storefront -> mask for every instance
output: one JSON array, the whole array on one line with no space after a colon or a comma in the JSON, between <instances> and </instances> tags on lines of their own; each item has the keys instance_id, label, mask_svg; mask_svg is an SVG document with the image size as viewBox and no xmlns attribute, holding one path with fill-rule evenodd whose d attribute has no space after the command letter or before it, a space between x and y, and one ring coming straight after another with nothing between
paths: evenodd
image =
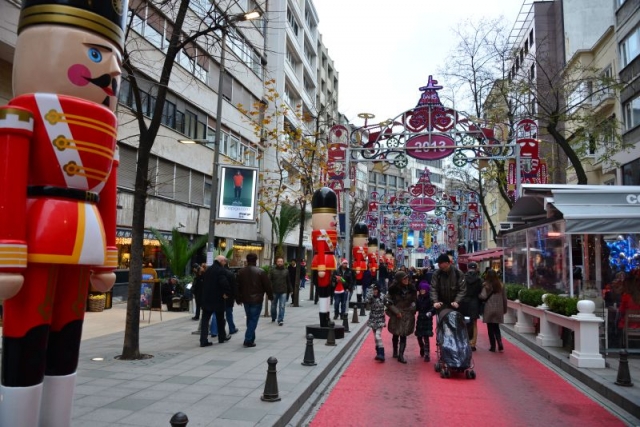
<instances>
[{"instance_id":1,"label":"storefront","mask_svg":"<svg viewBox=\"0 0 640 427\"><path fill-rule=\"evenodd\" d=\"M229 267L242 267L246 265L246 255L249 253L255 253L258 257L258 259L262 259L262 252L264 249L264 243L261 241L253 241L237 239L233 239L232 254L229 260Z\"/></svg>"},{"instance_id":2,"label":"storefront","mask_svg":"<svg viewBox=\"0 0 640 427\"><path fill-rule=\"evenodd\" d=\"M166 261L161 251L159 241L151 231L145 230L143 244L143 259L152 263L155 268L166 268ZM118 249L118 269L129 269L131 254L132 230L127 228L117 228L116 233L116 245ZM161 235L170 241L172 238L171 233L167 233L161 232Z\"/></svg>"},{"instance_id":3,"label":"storefront","mask_svg":"<svg viewBox=\"0 0 640 427\"><path fill-rule=\"evenodd\" d=\"M501 233L502 244L505 248L504 267L506 282L526 284L527 286L561 290L571 295L602 296L602 292L618 271L629 271L640 266L640 186L606 186L544 185L524 184L522 190L523 194L508 214L508 222L514 225L513 229Z\"/></svg>"},{"instance_id":4,"label":"storefront","mask_svg":"<svg viewBox=\"0 0 640 427\"><path fill-rule=\"evenodd\" d=\"M596 314L605 318L609 347L620 345L619 302L622 291L632 293L634 289L628 289L612 284L618 272L628 273L640 269L640 186L605 186L543 185L525 184L522 188L522 194L509 213L507 221L513 229L501 232L500 237L504 251L505 282L522 284L532 287L559 291L568 295L593 300L596 305Z\"/></svg>"}]
</instances>

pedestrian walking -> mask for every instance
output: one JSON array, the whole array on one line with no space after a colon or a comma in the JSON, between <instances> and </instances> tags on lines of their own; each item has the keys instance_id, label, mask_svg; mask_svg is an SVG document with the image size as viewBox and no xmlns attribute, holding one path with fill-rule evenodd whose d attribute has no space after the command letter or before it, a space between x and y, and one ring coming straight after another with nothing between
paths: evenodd
<instances>
[{"instance_id":1,"label":"pedestrian walking","mask_svg":"<svg viewBox=\"0 0 640 427\"><path fill-rule=\"evenodd\" d=\"M370 308L369 317L366 324L371 328L374 335L376 353L375 360L383 362L385 361L384 347L381 335L385 324L385 310L384 301L377 285L373 285L366 295L366 301Z\"/></svg>"},{"instance_id":2,"label":"pedestrian walking","mask_svg":"<svg viewBox=\"0 0 640 427\"><path fill-rule=\"evenodd\" d=\"M348 261L342 258L341 265L332 273L331 284L333 288L334 300L334 320L347 315L347 311L350 294L352 292L354 283L354 278L352 270L348 266Z\"/></svg>"},{"instance_id":3,"label":"pedestrian walking","mask_svg":"<svg viewBox=\"0 0 640 427\"><path fill-rule=\"evenodd\" d=\"M274 295L271 306L271 317L273 323L277 320L279 326L283 326L286 305L289 295L293 290L289 272L284 266L284 260L281 256L276 259L276 265L269 270L269 277L273 290Z\"/></svg>"},{"instance_id":4,"label":"pedestrian walking","mask_svg":"<svg viewBox=\"0 0 640 427\"><path fill-rule=\"evenodd\" d=\"M494 270L488 270L485 281L479 298L485 302L483 317L483 321L487 326L488 334L490 343L490 347L489 351L496 352L496 342L498 346L498 351L503 352L504 349L501 337L501 333L499 325L504 322L504 315L507 311L507 300L506 291L497 274Z\"/></svg>"},{"instance_id":5,"label":"pedestrian walking","mask_svg":"<svg viewBox=\"0 0 640 427\"><path fill-rule=\"evenodd\" d=\"M225 319L229 329L229 334L232 335L238 332L238 330L235 324L234 319L233 310L235 303L237 291L237 286L232 286L231 293L228 298L225 299L225 309L224 313ZM217 319L214 317L212 317L210 328L210 333L212 338L217 337L218 333ZM233 274L229 268L227 263L224 267ZM235 279L235 273L234 276Z\"/></svg>"},{"instance_id":6,"label":"pedestrian walking","mask_svg":"<svg viewBox=\"0 0 640 427\"><path fill-rule=\"evenodd\" d=\"M205 268L195 262L192 266L192 271L194 276L192 290L194 298L195 304L195 310L194 317L191 319L197 321L200 319L201 306L202 292L204 276Z\"/></svg>"},{"instance_id":7,"label":"pedestrian walking","mask_svg":"<svg viewBox=\"0 0 640 427\"><path fill-rule=\"evenodd\" d=\"M434 335L433 330L433 321L432 317L435 313L435 309L433 306L429 292L430 288L429 283L424 279L418 284L418 292L416 304L416 308L418 313L416 323L416 332L415 332L420 350L420 356L423 357L425 362L430 362L430 343L429 339Z\"/></svg>"},{"instance_id":8,"label":"pedestrian walking","mask_svg":"<svg viewBox=\"0 0 640 427\"><path fill-rule=\"evenodd\" d=\"M270 301L274 298L270 280L267 273L262 269L257 266L257 255L254 253L249 253L246 257L247 266L243 268L238 272L237 281L237 291L236 302L244 306L246 317L246 331L243 345L246 347L255 347L255 331L257 327L261 311L265 293Z\"/></svg>"},{"instance_id":9,"label":"pedestrian walking","mask_svg":"<svg viewBox=\"0 0 640 427\"><path fill-rule=\"evenodd\" d=\"M430 284L430 292L434 307L438 310L450 307L458 309L460 304L466 293L466 288L463 273L452 265L451 259L445 254L441 254L436 261L438 264L439 268L432 276Z\"/></svg>"},{"instance_id":10,"label":"pedestrian walking","mask_svg":"<svg viewBox=\"0 0 640 427\"><path fill-rule=\"evenodd\" d=\"M392 335L393 351L393 357L398 359L399 363L407 363L404 354L406 347L406 337L414 332L415 324L416 298L416 290L414 286L409 283L409 277L407 273L403 271L398 271L395 275L394 282L390 285L387 293L385 299L386 312L389 317L388 330Z\"/></svg>"},{"instance_id":11,"label":"pedestrian walking","mask_svg":"<svg viewBox=\"0 0 640 427\"><path fill-rule=\"evenodd\" d=\"M479 297L482 290L482 279L480 276L477 263L473 262L469 262L467 266L467 271L465 274L466 293L460 305L460 311L469 321L466 323L470 346L472 351L476 351L477 335L477 320L480 316L480 301Z\"/></svg>"},{"instance_id":12,"label":"pedestrian walking","mask_svg":"<svg viewBox=\"0 0 640 427\"><path fill-rule=\"evenodd\" d=\"M226 333L224 316L226 305L226 300L230 298L233 293L233 288L235 284L233 273L224 267L227 263L226 257L220 255L215 258L213 265L208 268L204 274L202 297L202 314L200 340L200 346L204 347L212 345L207 336L209 332L209 322L212 315L216 317L218 332L218 343L224 343L232 337Z\"/></svg>"},{"instance_id":13,"label":"pedestrian walking","mask_svg":"<svg viewBox=\"0 0 640 427\"><path fill-rule=\"evenodd\" d=\"M300 289L305 289L306 281L306 263L303 259L300 263Z\"/></svg>"},{"instance_id":14,"label":"pedestrian walking","mask_svg":"<svg viewBox=\"0 0 640 427\"><path fill-rule=\"evenodd\" d=\"M298 268L297 264L295 259L291 260L289 265L287 268L289 275L289 281L291 285L292 289L296 282L296 271ZM289 295L290 297L292 306L294 302L293 288L291 292L287 294L287 302L289 299Z\"/></svg>"}]
</instances>

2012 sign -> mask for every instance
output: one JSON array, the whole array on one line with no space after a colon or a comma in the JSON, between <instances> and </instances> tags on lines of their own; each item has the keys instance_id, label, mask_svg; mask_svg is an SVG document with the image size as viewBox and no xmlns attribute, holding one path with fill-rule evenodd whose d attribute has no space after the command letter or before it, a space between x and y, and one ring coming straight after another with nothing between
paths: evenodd
<instances>
[{"instance_id":1,"label":"2012 sign","mask_svg":"<svg viewBox=\"0 0 640 427\"><path fill-rule=\"evenodd\" d=\"M442 134L427 134L425 135L418 135L408 140L405 145L406 149L406 154L414 158L421 160L437 160L445 158L451 155L455 150L455 141L451 138Z\"/></svg>"}]
</instances>

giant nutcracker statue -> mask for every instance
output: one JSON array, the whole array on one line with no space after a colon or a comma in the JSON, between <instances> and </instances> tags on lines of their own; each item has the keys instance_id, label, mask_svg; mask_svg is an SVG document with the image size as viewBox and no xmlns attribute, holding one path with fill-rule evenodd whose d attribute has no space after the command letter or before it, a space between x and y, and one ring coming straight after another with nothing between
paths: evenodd
<instances>
[{"instance_id":1,"label":"giant nutcracker statue","mask_svg":"<svg viewBox=\"0 0 640 427\"><path fill-rule=\"evenodd\" d=\"M364 223L360 222L354 225L354 232L352 242L352 268L355 274L356 295L358 307L361 309L361 316L363 313L363 307L362 303L363 299L363 293L362 280L364 273L367 268L367 263L366 263L368 247L368 226Z\"/></svg>"},{"instance_id":2,"label":"giant nutcracker statue","mask_svg":"<svg viewBox=\"0 0 640 427\"><path fill-rule=\"evenodd\" d=\"M317 286L320 322L320 327L328 327L330 313L330 285L332 272L338 267L334 253L337 242L337 197L334 191L327 187L323 187L314 192L312 199L312 244L314 252L312 263L314 282Z\"/></svg>"},{"instance_id":3,"label":"giant nutcracker statue","mask_svg":"<svg viewBox=\"0 0 640 427\"><path fill-rule=\"evenodd\" d=\"M81 0L23 0L13 66L13 97L8 106L0 107L0 169L4 184L0 186L0 298L4 298L4 322L2 348L2 382L0 388L0 426L69 426L82 328L89 283L99 291L108 291L114 285L118 251L115 244L117 151L116 144L116 110L127 7L126 0L101 1Z\"/></svg>"}]
</instances>

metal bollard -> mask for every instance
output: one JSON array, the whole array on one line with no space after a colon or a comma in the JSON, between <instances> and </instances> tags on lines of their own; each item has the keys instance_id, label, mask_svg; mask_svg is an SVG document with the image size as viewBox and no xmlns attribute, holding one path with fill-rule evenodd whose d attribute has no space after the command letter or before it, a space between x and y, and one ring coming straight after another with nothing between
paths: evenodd
<instances>
[{"instance_id":1,"label":"metal bollard","mask_svg":"<svg viewBox=\"0 0 640 427\"><path fill-rule=\"evenodd\" d=\"M304 366L313 366L317 365L315 362L314 350L313 345L313 341L314 337L312 333L307 335L307 340L305 352L304 357L302 364Z\"/></svg>"},{"instance_id":2,"label":"metal bollard","mask_svg":"<svg viewBox=\"0 0 640 427\"><path fill-rule=\"evenodd\" d=\"M275 357L270 357L267 361L268 365L267 376L263 393L261 397L261 401L272 402L280 401L277 380L277 373L276 366L278 362Z\"/></svg>"},{"instance_id":3,"label":"metal bollard","mask_svg":"<svg viewBox=\"0 0 640 427\"><path fill-rule=\"evenodd\" d=\"M631 380L630 373L628 363L628 354L626 350L621 350L619 354L619 365L617 374L617 378L615 382L616 385L630 387L634 385Z\"/></svg>"},{"instance_id":4,"label":"metal bollard","mask_svg":"<svg viewBox=\"0 0 640 427\"><path fill-rule=\"evenodd\" d=\"M362 300L359 304L360 306L360 311L359 315L361 316L365 316L366 315L365 308L365 304Z\"/></svg>"},{"instance_id":5,"label":"metal bollard","mask_svg":"<svg viewBox=\"0 0 640 427\"><path fill-rule=\"evenodd\" d=\"M344 332L346 333L350 332L349 327L348 313L341 317L343 322ZM357 309L354 309L354 313L355 311Z\"/></svg>"},{"instance_id":6,"label":"metal bollard","mask_svg":"<svg viewBox=\"0 0 640 427\"><path fill-rule=\"evenodd\" d=\"M357 308L354 308L353 314L352 318L351 323L359 323L358 315L358 311Z\"/></svg>"},{"instance_id":7,"label":"metal bollard","mask_svg":"<svg viewBox=\"0 0 640 427\"><path fill-rule=\"evenodd\" d=\"M178 427L187 426L189 420L188 419L187 415L182 412L177 412L179 413L174 414L170 420L170 423L172 427Z\"/></svg>"},{"instance_id":8,"label":"metal bollard","mask_svg":"<svg viewBox=\"0 0 640 427\"><path fill-rule=\"evenodd\" d=\"M335 323L331 320L328 324L329 329L328 330L327 336L327 340L325 344L327 346L336 346L335 335L335 329L334 331Z\"/></svg>"}]
</instances>

